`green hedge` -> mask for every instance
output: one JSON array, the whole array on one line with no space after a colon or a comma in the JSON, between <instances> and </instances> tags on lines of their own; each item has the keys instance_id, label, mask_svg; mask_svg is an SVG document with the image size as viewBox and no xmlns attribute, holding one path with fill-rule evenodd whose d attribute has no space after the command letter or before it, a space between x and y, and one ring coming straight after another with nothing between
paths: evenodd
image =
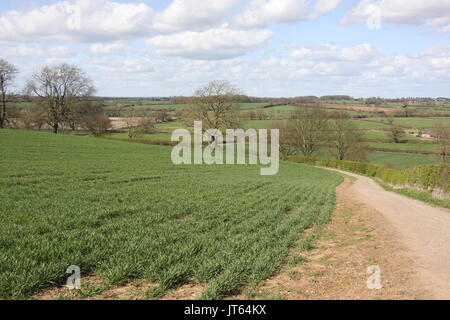
<instances>
[{"instance_id":1,"label":"green hedge","mask_svg":"<svg viewBox=\"0 0 450 320\"><path fill-rule=\"evenodd\" d=\"M384 166L375 164L352 161L344 161L333 159L318 159L298 156L292 156L287 158L288 161L339 169L378 178L384 182L396 186L406 186L417 187L431 192L435 190L440 190L446 192L450 191L450 164L427 165L419 166L407 169L400 170L388 168Z\"/></svg>"}]
</instances>

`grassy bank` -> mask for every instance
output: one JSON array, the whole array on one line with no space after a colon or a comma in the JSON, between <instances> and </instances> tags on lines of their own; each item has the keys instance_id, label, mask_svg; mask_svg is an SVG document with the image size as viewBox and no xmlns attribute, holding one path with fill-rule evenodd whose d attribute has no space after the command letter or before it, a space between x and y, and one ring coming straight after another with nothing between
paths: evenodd
<instances>
[{"instance_id":1,"label":"grassy bank","mask_svg":"<svg viewBox=\"0 0 450 320\"><path fill-rule=\"evenodd\" d=\"M432 203L436 205L447 207L450 203L449 199L441 199L442 195L448 197L450 188L450 164L426 165L403 169L394 169L371 163L367 163L352 161L342 161L334 159L318 159L294 156L287 158L289 161L339 169L356 173L379 179L384 184L395 188L397 192L404 194L413 198ZM433 194L440 194L439 198L434 197Z\"/></svg>"}]
</instances>

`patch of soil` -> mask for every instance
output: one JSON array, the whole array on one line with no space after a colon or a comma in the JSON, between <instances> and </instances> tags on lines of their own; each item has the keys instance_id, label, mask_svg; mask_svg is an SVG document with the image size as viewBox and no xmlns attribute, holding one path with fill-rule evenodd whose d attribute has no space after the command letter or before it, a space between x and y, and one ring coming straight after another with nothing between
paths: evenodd
<instances>
[{"instance_id":1,"label":"patch of soil","mask_svg":"<svg viewBox=\"0 0 450 320\"><path fill-rule=\"evenodd\" d=\"M34 299L41 300L141 300L147 298L147 294L151 288L157 286L156 284L151 284L144 280L138 279L131 281L131 282L121 286L111 286L101 279L100 278L91 276L89 277L82 278L81 289L79 290L71 290L64 286L48 289L35 296Z\"/></svg>"},{"instance_id":2,"label":"patch of soil","mask_svg":"<svg viewBox=\"0 0 450 320\"><path fill-rule=\"evenodd\" d=\"M331 223L319 231L320 236L313 249L309 251L293 250L287 266L283 267L280 273L266 281L256 288L248 288L234 299L272 299L305 300L327 299L334 300L347 299L356 300L395 299L428 299L432 297L423 287L415 273L415 262L408 256L390 228L379 213L366 207L360 203L354 201L348 191L353 182L346 178L344 183L337 189L337 208ZM378 266L381 270L381 289L375 290L368 289L367 282L370 275L366 273L369 266Z\"/></svg>"},{"instance_id":3,"label":"patch of soil","mask_svg":"<svg viewBox=\"0 0 450 320\"><path fill-rule=\"evenodd\" d=\"M344 105L328 104L324 104L323 107L331 109L342 109L358 111L379 112L380 112L392 113L402 108L397 108L379 107L375 106L355 105Z\"/></svg>"},{"instance_id":4,"label":"patch of soil","mask_svg":"<svg viewBox=\"0 0 450 320\"><path fill-rule=\"evenodd\" d=\"M162 298L162 300L196 300L207 287L207 285L205 284L186 284L171 292Z\"/></svg>"}]
</instances>

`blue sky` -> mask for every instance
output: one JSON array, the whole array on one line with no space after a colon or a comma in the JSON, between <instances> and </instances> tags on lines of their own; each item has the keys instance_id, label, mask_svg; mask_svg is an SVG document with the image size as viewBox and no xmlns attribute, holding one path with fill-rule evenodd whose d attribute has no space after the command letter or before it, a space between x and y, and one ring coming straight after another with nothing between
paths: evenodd
<instances>
[{"instance_id":1,"label":"blue sky","mask_svg":"<svg viewBox=\"0 0 450 320\"><path fill-rule=\"evenodd\" d=\"M0 2L0 57L14 63L21 71L16 90L21 89L28 78L43 66L64 63L78 64L94 81L100 96L155 96L190 95L198 87L211 80L224 79L243 89L248 95L267 96L288 96L346 94L356 97L450 96L450 1L434 0L229 0L214 1L194 0L114 0L76 0L56 1L23 0Z\"/></svg>"}]
</instances>

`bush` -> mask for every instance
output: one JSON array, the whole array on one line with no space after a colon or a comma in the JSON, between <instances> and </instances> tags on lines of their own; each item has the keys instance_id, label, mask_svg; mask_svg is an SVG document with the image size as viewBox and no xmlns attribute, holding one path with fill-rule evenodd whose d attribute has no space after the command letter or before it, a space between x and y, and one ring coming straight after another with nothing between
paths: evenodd
<instances>
[{"instance_id":1,"label":"bush","mask_svg":"<svg viewBox=\"0 0 450 320\"><path fill-rule=\"evenodd\" d=\"M95 136L99 136L105 133L109 130L110 130L112 126L111 121L108 117L102 114L93 114L95 115L90 115L83 118L82 122L82 126L87 130L93 135Z\"/></svg>"},{"instance_id":2,"label":"bush","mask_svg":"<svg viewBox=\"0 0 450 320\"><path fill-rule=\"evenodd\" d=\"M289 161L299 163L307 164L312 165L316 165L317 163L317 162L316 158L312 157L296 156L288 156L286 159Z\"/></svg>"},{"instance_id":3,"label":"bush","mask_svg":"<svg viewBox=\"0 0 450 320\"><path fill-rule=\"evenodd\" d=\"M396 186L407 186L422 189L430 192L439 191L446 193L450 190L450 164L426 165L401 170L389 168L384 166L375 164L362 162L331 159L322 159L318 160L314 158L295 156L287 157L287 161L312 165L316 165L348 171L377 178L388 184Z\"/></svg>"}]
</instances>

